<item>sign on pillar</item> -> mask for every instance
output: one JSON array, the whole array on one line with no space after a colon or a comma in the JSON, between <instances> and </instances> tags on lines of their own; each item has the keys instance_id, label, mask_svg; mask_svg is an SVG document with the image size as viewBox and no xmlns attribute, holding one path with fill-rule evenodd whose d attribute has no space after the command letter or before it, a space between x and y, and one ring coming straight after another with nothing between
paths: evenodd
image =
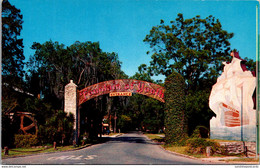
<instances>
[{"instance_id":1,"label":"sign on pillar","mask_svg":"<svg viewBox=\"0 0 260 168\"><path fill-rule=\"evenodd\" d=\"M74 140L76 140L77 142L78 134L77 136L78 132L77 128L78 122L78 117L77 100L77 85L73 83L73 80L70 80L70 83L65 86L64 104L64 111L68 113L72 113L74 116L74 127L73 125L74 133Z\"/></svg>"}]
</instances>

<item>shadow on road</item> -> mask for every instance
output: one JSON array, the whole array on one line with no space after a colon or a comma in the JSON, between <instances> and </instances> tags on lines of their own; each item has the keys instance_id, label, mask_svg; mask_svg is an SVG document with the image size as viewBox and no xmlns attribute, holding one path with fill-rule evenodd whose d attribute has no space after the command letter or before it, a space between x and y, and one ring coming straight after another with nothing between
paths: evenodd
<instances>
[{"instance_id":1,"label":"shadow on road","mask_svg":"<svg viewBox=\"0 0 260 168\"><path fill-rule=\"evenodd\" d=\"M162 143L157 143L143 137L107 137L106 140L106 142L113 143L131 143L144 144L148 144L159 145Z\"/></svg>"}]
</instances>

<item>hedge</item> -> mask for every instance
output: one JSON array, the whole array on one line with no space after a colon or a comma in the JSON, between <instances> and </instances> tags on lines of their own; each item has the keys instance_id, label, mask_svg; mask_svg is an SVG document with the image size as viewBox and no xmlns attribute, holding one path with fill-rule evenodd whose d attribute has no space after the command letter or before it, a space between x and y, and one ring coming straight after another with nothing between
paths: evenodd
<instances>
[{"instance_id":1,"label":"hedge","mask_svg":"<svg viewBox=\"0 0 260 168\"><path fill-rule=\"evenodd\" d=\"M185 100L185 95L184 90L185 84L184 79L179 73L175 72L174 71L171 75L166 78L165 83L165 90L166 88L165 95L165 140L166 144L178 143L179 144L183 142L187 139L188 135L187 130L188 130L187 125L187 117L185 114L184 106Z\"/></svg>"},{"instance_id":2,"label":"hedge","mask_svg":"<svg viewBox=\"0 0 260 168\"><path fill-rule=\"evenodd\" d=\"M27 134L29 135L24 135L16 134L15 137L15 141L14 143L16 147L30 147L36 145L38 142L37 136L35 135Z\"/></svg>"}]
</instances>

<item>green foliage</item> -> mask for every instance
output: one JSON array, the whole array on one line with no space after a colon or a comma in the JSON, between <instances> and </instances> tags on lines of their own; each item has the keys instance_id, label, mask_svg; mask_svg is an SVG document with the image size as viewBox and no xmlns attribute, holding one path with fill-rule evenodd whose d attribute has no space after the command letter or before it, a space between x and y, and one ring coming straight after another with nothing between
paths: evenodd
<instances>
[{"instance_id":1,"label":"green foliage","mask_svg":"<svg viewBox=\"0 0 260 168\"><path fill-rule=\"evenodd\" d=\"M23 62L25 58L23 54L23 39L18 38L20 34L22 29L22 25L23 21L22 20L23 16L20 14L20 10L15 7L16 6L11 5L9 1L7 0L3 0L2 5L2 68L3 82L7 82L11 85L17 84L18 81L21 81L21 77L22 77L24 72L23 71L24 62Z\"/></svg>"},{"instance_id":2,"label":"green foliage","mask_svg":"<svg viewBox=\"0 0 260 168\"><path fill-rule=\"evenodd\" d=\"M1 136L2 140L1 142L2 148L6 146L10 147L9 148L13 146L14 140L15 129L14 129L11 119L6 115L2 115L1 122Z\"/></svg>"},{"instance_id":3,"label":"green foliage","mask_svg":"<svg viewBox=\"0 0 260 168\"><path fill-rule=\"evenodd\" d=\"M197 16L186 20L182 14L178 14L176 19L168 24L162 20L159 25L152 27L149 34L145 37L144 42L150 45L151 50L146 54L150 54L152 59L149 67L146 68L150 75L165 75L166 77L170 75L175 71L179 73L184 78L185 84L185 109L188 120L189 135L191 135L196 126L203 125L209 128L209 120L215 115L209 108L208 103L208 99L212 85L214 85L223 68L222 61L231 61L230 52L230 44L229 40L235 35L233 33L229 33L223 29L220 21L211 15L205 18Z\"/></svg>"},{"instance_id":4,"label":"green foliage","mask_svg":"<svg viewBox=\"0 0 260 168\"><path fill-rule=\"evenodd\" d=\"M230 46L229 39L233 38L233 33L229 33L222 29L220 21L212 16L207 17L203 20L199 15L190 19L184 19L182 14L179 13L175 21L171 21L169 25L166 25L162 20L159 26L155 26L150 30L150 34L145 37L144 42L148 43L153 51L149 69L156 75L161 74L166 76L170 75L175 70L183 76L187 85L187 89L192 89L194 90L202 84L205 77L209 80L216 80L222 69L222 62L226 60L230 50Z\"/></svg>"},{"instance_id":5,"label":"green foliage","mask_svg":"<svg viewBox=\"0 0 260 168\"><path fill-rule=\"evenodd\" d=\"M30 61L28 62L28 66L30 73L27 77L28 89L32 91L36 95L40 93L43 95L45 100L51 102L56 102L52 105L56 108L54 109L59 109L63 108L62 104L64 93L63 94L64 86L72 79L77 85L79 90L91 85L104 81L116 79L127 76L121 71L121 63L118 59L118 55L114 52L110 53L104 52L101 50L98 42L76 42L70 46L65 48L65 44L60 44L57 42L48 41L42 44L36 42L32 45L32 49L35 50L35 54L30 57Z\"/></svg>"},{"instance_id":6,"label":"green foliage","mask_svg":"<svg viewBox=\"0 0 260 168\"><path fill-rule=\"evenodd\" d=\"M165 95L165 136L166 144L177 143L181 142L187 138L187 121L185 112L184 108L185 98L184 89L185 85L183 77L178 73L174 72L166 78L165 83L165 90L166 88Z\"/></svg>"},{"instance_id":7,"label":"green foliage","mask_svg":"<svg viewBox=\"0 0 260 168\"><path fill-rule=\"evenodd\" d=\"M52 108L53 108L51 104L44 101L44 100L36 98L26 98L23 103L19 104L24 108L21 110L26 111L33 113L35 119L37 120L37 124L40 125L44 125L45 123L48 118L52 117L53 113L54 113Z\"/></svg>"},{"instance_id":8,"label":"green foliage","mask_svg":"<svg viewBox=\"0 0 260 168\"><path fill-rule=\"evenodd\" d=\"M186 96L185 99L185 109L187 116L188 121L189 135L191 135L196 127L199 125L200 126L205 126L209 128L209 121L215 114L209 108L208 104L210 92L210 89L206 89L206 88L203 90L189 91Z\"/></svg>"},{"instance_id":9,"label":"green foliage","mask_svg":"<svg viewBox=\"0 0 260 168\"><path fill-rule=\"evenodd\" d=\"M134 76L131 77L131 79L143 80L144 81L150 82L154 82L151 78L150 68L149 70L146 64L141 64L138 68L138 72L136 72Z\"/></svg>"},{"instance_id":10,"label":"green foliage","mask_svg":"<svg viewBox=\"0 0 260 168\"><path fill-rule=\"evenodd\" d=\"M248 70L252 72L256 72L256 62L253 60L249 58L245 57L244 60L246 60L245 64Z\"/></svg>"},{"instance_id":11,"label":"green foliage","mask_svg":"<svg viewBox=\"0 0 260 168\"><path fill-rule=\"evenodd\" d=\"M121 127L122 132L123 131L136 130L136 127L137 128L144 131L148 130L151 132L157 133L161 131L163 129L164 125L164 103L163 103L159 101L142 95L137 94L133 94L133 96L125 98L125 103L122 104L123 108L119 113L126 116L130 117L131 121L130 123L122 118L122 122L120 117L119 120L119 124L121 124L117 126ZM149 70L145 64L141 64L138 68L138 72L136 72L134 76L130 77L132 79L141 80L159 84L159 85L163 85L157 81L155 83L155 81L151 79L151 75ZM123 124L123 122L127 122L127 124ZM123 129L123 125L125 125L124 127Z\"/></svg>"},{"instance_id":12,"label":"green foliage","mask_svg":"<svg viewBox=\"0 0 260 168\"><path fill-rule=\"evenodd\" d=\"M41 144L51 143L51 145L54 141L61 144L71 144L72 137L73 133L73 129L74 117L71 113L69 115L61 110L54 112L53 116L49 118L48 117L44 125L40 125L39 127L39 131L38 136Z\"/></svg>"},{"instance_id":13,"label":"green foliage","mask_svg":"<svg viewBox=\"0 0 260 168\"><path fill-rule=\"evenodd\" d=\"M203 126L197 126L193 133L190 137L193 138L208 138L209 136L208 137L209 131L209 129L207 127Z\"/></svg>"},{"instance_id":14,"label":"green foliage","mask_svg":"<svg viewBox=\"0 0 260 168\"><path fill-rule=\"evenodd\" d=\"M122 114L119 118L118 124L117 125L120 129L120 130L124 132L130 130L131 130L132 118L129 116Z\"/></svg>"},{"instance_id":15,"label":"green foliage","mask_svg":"<svg viewBox=\"0 0 260 168\"><path fill-rule=\"evenodd\" d=\"M152 98L147 97L139 94L133 94L133 96L129 97L125 108L123 111L123 115L127 115L131 118L131 122L128 126L128 130L127 131L131 130L135 130L137 128L144 131L148 130L151 132L157 133L164 128L164 103L161 102Z\"/></svg>"},{"instance_id":16,"label":"green foliage","mask_svg":"<svg viewBox=\"0 0 260 168\"><path fill-rule=\"evenodd\" d=\"M1 47L2 51L1 60L2 75L1 77L2 81L1 85L2 89L1 96L2 127L2 134L3 138L2 142L2 146L7 146L11 147L13 145L15 132L14 125L10 119L6 116L10 112L15 109L18 104L24 95L16 93L13 88L17 88L21 89L23 86L23 78L24 72L23 70L24 66L24 62L23 62L25 58L23 54L23 39L19 38L22 29L23 17L20 12L22 12L14 6L7 0L3 0L2 3L2 39L2 43Z\"/></svg>"},{"instance_id":17,"label":"green foliage","mask_svg":"<svg viewBox=\"0 0 260 168\"><path fill-rule=\"evenodd\" d=\"M212 151L210 151L214 153L219 150L220 150L221 147L220 146L217 142L213 142L203 138L192 138L187 140L187 147L188 145L187 151L188 153L197 154L205 154L206 152L206 147L210 146Z\"/></svg>"},{"instance_id":18,"label":"green foliage","mask_svg":"<svg viewBox=\"0 0 260 168\"><path fill-rule=\"evenodd\" d=\"M160 132L163 128L164 124L164 108L163 110L164 104L161 102L152 98L145 98L142 104L141 105L141 109L143 116L142 122L141 123L142 127L146 129L146 130L150 130L150 132L156 133Z\"/></svg>"},{"instance_id":19,"label":"green foliage","mask_svg":"<svg viewBox=\"0 0 260 168\"><path fill-rule=\"evenodd\" d=\"M35 146L38 142L37 136L35 135L27 134L29 135L22 135L16 134L15 137L15 141L14 143L16 147L28 147Z\"/></svg>"},{"instance_id":20,"label":"green foliage","mask_svg":"<svg viewBox=\"0 0 260 168\"><path fill-rule=\"evenodd\" d=\"M35 95L41 93L41 97L44 102L51 105L51 108L56 110L63 109L64 102L64 87L69 83L71 79L77 84L79 90L91 85L104 81L118 79L127 77L121 69L121 64L116 53L112 52L110 53L102 51L98 42L79 42L77 41L73 44L67 47L63 44L51 41L46 42L41 44L36 42L32 45L32 49L35 50L35 54L30 57L30 61L28 63L28 68L30 72L27 76L28 89ZM80 132L91 131L90 136L96 136L100 126L99 125L102 121L103 117L107 112L110 116L114 112L111 107L117 105L121 108L123 97L118 104L115 97L111 102L106 94L104 95L86 102L81 108L81 117L83 121ZM50 120L49 116L45 116L44 120ZM88 110L88 113L83 112Z\"/></svg>"}]
</instances>

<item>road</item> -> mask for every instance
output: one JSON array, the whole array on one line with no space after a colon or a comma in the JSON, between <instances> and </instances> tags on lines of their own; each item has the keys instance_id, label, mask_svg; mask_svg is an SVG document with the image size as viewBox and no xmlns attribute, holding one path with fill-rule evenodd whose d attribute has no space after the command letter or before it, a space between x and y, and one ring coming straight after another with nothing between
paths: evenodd
<instances>
[{"instance_id":1,"label":"road","mask_svg":"<svg viewBox=\"0 0 260 168\"><path fill-rule=\"evenodd\" d=\"M185 165L204 164L208 164L202 161L188 158L177 155L175 155L164 150L157 144L148 139L141 133L134 132L122 135L118 137L110 138L104 143L91 146L83 149L72 151L43 154L41 154L30 156L13 158L3 159L2 162L3 165L39 165L43 164L46 165L50 164L54 165L58 165L62 164L67 165L77 164L82 165L92 164L97 165L112 165L116 164L145 165L155 164L156 165Z\"/></svg>"}]
</instances>

